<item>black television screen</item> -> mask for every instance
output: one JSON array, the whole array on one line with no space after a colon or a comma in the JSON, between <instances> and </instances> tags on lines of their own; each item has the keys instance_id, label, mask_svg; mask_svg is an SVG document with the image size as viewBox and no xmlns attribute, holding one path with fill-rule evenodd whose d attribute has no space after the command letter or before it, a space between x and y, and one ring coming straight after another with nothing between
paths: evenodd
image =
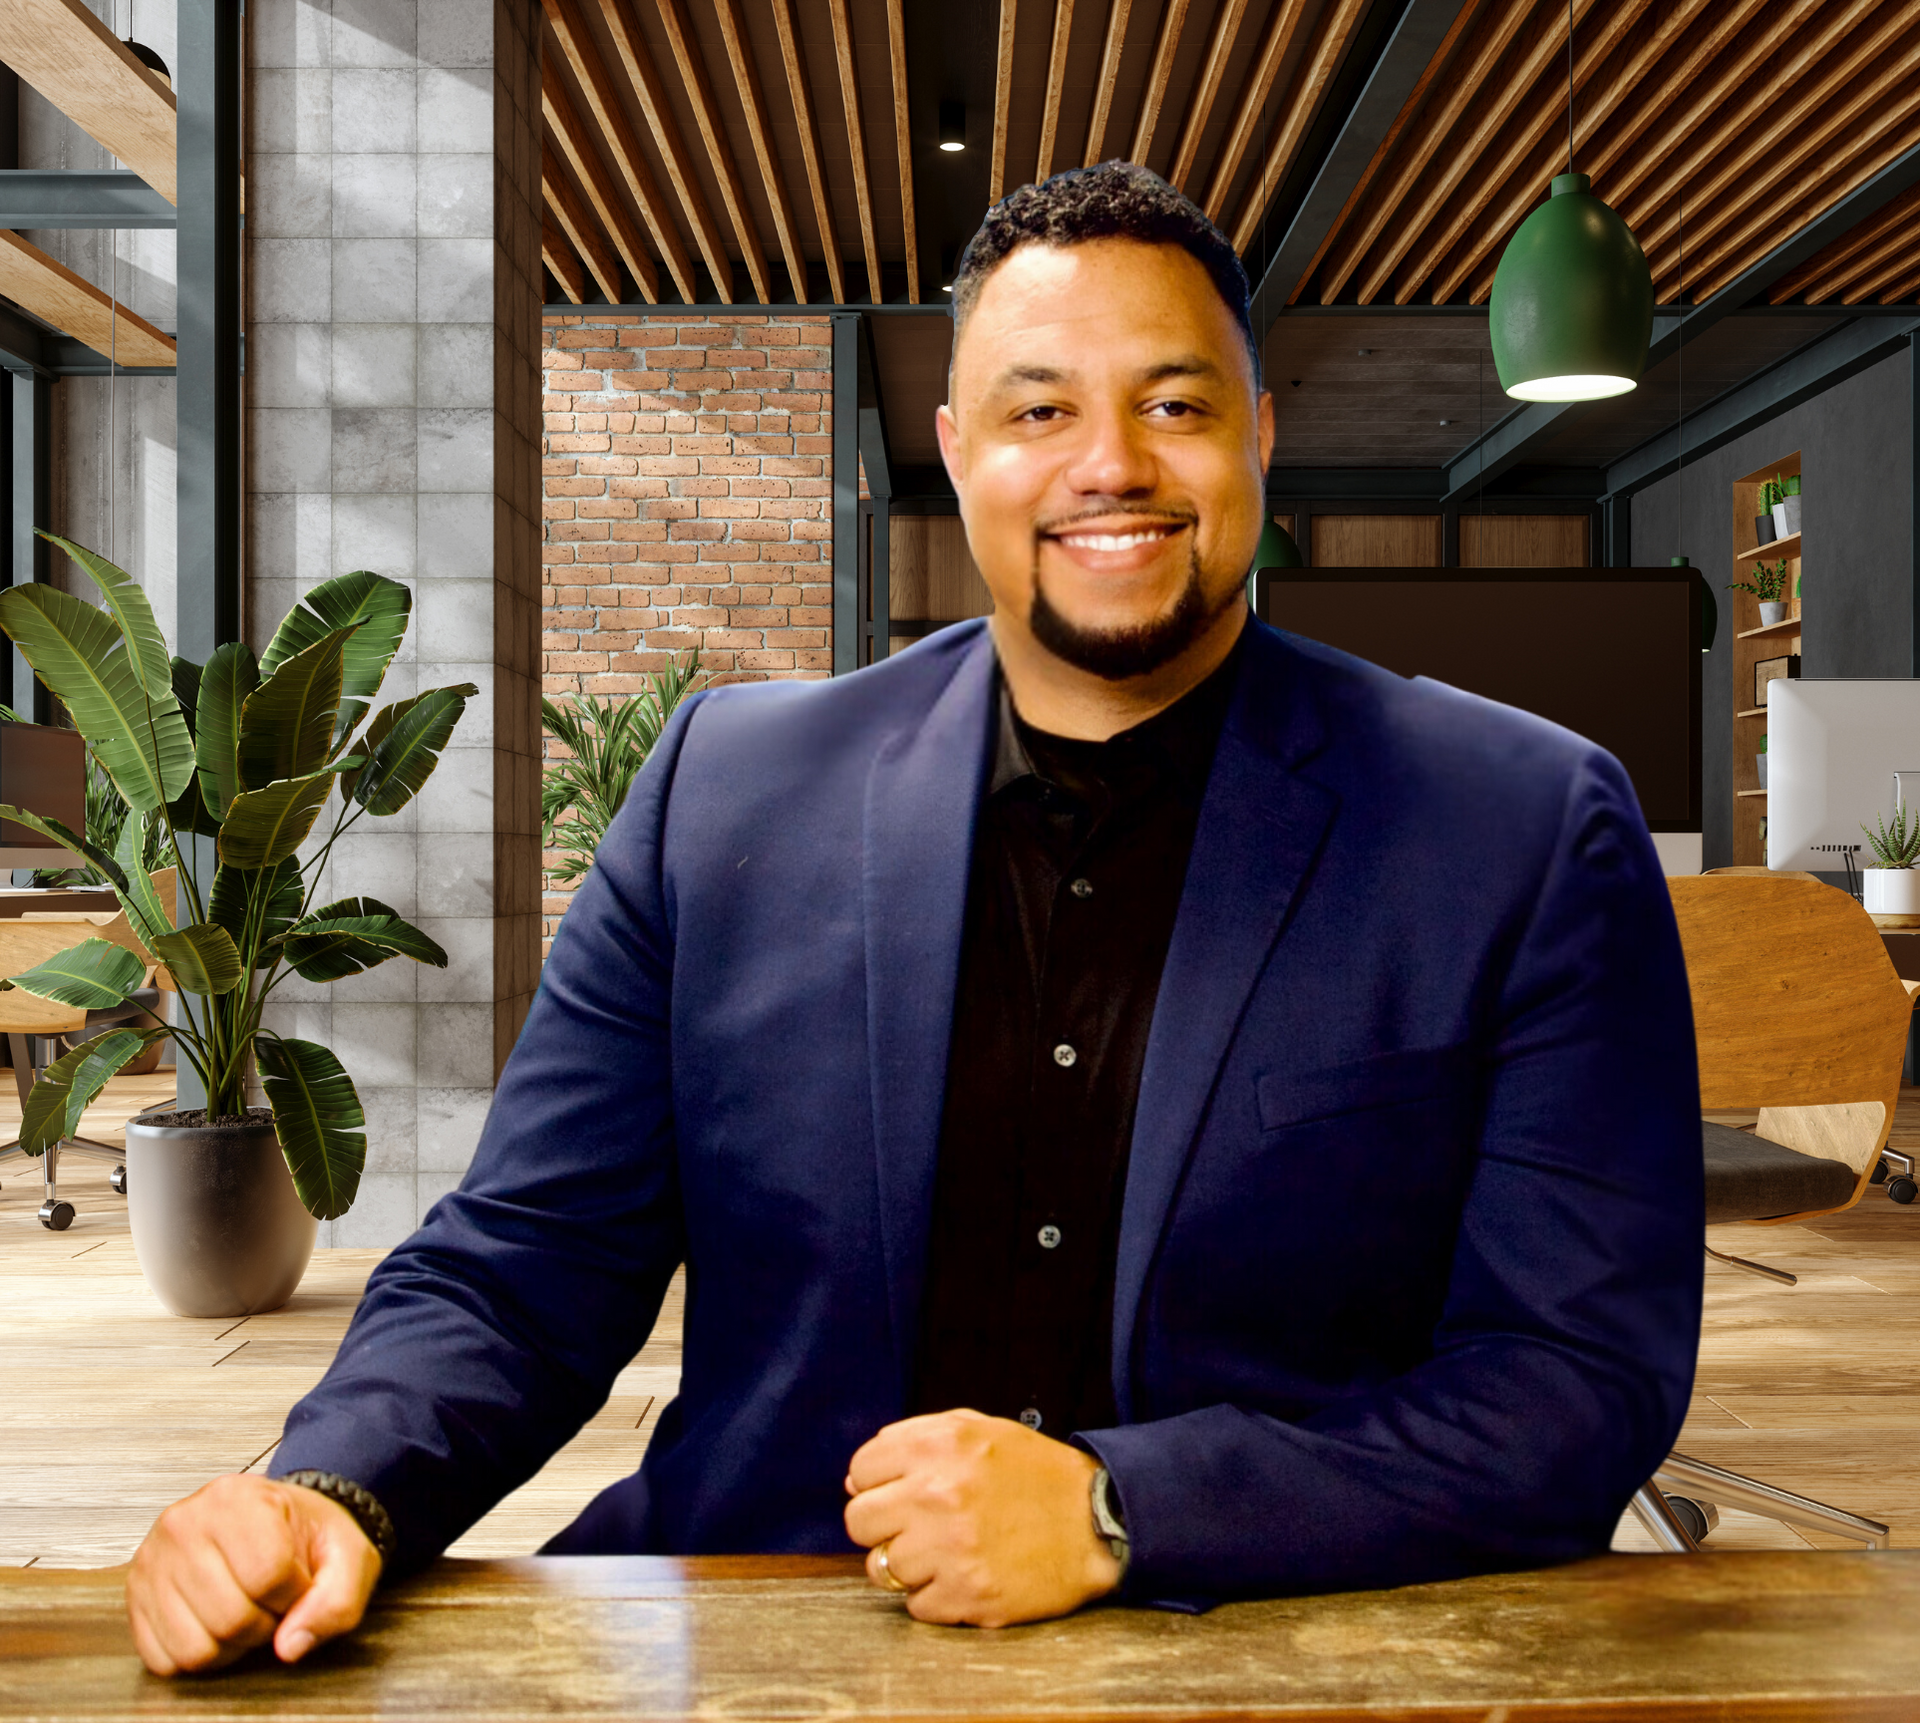
<instances>
[{"instance_id":1,"label":"black television screen","mask_svg":"<svg viewBox=\"0 0 1920 1723\"><path fill-rule=\"evenodd\" d=\"M1264 569L1255 576L1255 612L1276 627L1326 643L1408 676L1426 676L1539 715L1590 738L1618 758L1631 778L1652 831L1701 830L1701 612L1697 569L1671 568Z\"/></svg>"}]
</instances>

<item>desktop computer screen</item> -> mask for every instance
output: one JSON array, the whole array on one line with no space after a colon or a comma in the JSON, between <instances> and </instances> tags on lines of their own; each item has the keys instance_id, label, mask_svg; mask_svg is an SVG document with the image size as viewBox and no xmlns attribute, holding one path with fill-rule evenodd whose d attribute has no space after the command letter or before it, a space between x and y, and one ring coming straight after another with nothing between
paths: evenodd
<instances>
[{"instance_id":1,"label":"desktop computer screen","mask_svg":"<svg viewBox=\"0 0 1920 1723\"><path fill-rule=\"evenodd\" d=\"M0 722L0 801L61 822L76 833L85 833L87 753L85 742L77 732L48 726ZM0 869L54 869L85 865L83 858L50 842L41 834L12 820L0 820Z\"/></svg>"}]
</instances>

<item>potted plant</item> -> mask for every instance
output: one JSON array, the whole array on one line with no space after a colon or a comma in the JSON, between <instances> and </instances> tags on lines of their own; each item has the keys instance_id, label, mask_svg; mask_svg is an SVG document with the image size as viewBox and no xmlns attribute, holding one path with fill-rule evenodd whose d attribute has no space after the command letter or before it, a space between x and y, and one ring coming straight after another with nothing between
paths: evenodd
<instances>
[{"instance_id":1,"label":"potted plant","mask_svg":"<svg viewBox=\"0 0 1920 1723\"><path fill-rule=\"evenodd\" d=\"M1776 538L1783 539L1798 534L1801 529L1801 481L1799 475L1792 475L1776 483L1776 497L1772 506L1772 514Z\"/></svg>"},{"instance_id":2,"label":"potted plant","mask_svg":"<svg viewBox=\"0 0 1920 1723\"><path fill-rule=\"evenodd\" d=\"M1788 578L1788 562L1782 559L1776 563L1758 563L1752 568L1750 580L1729 582L1728 589L1748 592L1758 600L1762 626L1770 626L1786 620L1789 607L1785 595Z\"/></svg>"},{"instance_id":3,"label":"potted plant","mask_svg":"<svg viewBox=\"0 0 1920 1723\"><path fill-rule=\"evenodd\" d=\"M399 956L444 968L447 956L433 940L372 897L314 901L332 845L363 817L398 813L429 778L475 686L437 687L385 706L360 728L407 627L411 597L405 585L366 571L343 575L311 590L284 620L260 660L242 643L219 646L203 667L169 655L144 593L121 569L77 545L45 533L91 577L106 600L103 611L50 585L19 585L0 593L0 625L67 711L130 808L113 854L57 822L5 804L0 812L85 856L109 881L140 940L179 987L172 1028L109 1028L47 1066L26 1104L19 1141L32 1154L76 1132L82 1111L146 1044L168 1033L205 1088L206 1108L144 1115L127 1127L128 1215L147 1282L177 1315L238 1315L276 1307L293 1294L312 1248L316 1222L347 1211L365 1159L364 1115L351 1078L328 1048L267 1029L261 1013L287 975L332 982ZM88 1010L119 1004L143 982L145 965L123 946L94 938L2 984ZM209 880L181 867L178 920L141 864L150 827L159 823L184 862L196 851L218 859ZM333 820L322 841L300 854L325 811ZM249 1081L257 1074L268 1106L249 1107Z\"/></svg>"},{"instance_id":4,"label":"potted plant","mask_svg":"<svg viewBox=\"0 0 1920 1723\"><path fill-rule=\"evenodd\" d=\"M1879 926L1920 926L1920 826L1920 816L1910 817L1903 804L1895 808L1891 824L1883 824L1877 815L1875 829L1860 826L1878 865L1862 869L1864 907Z\"/></svg>"},{"instance_id":5,"label":"potted plant","mask_svg":"<svg viewBox=\"0 0 1920 1723\"><path fill-rule=\"evenodd\" d=\"M1756 547L1773 542L1775 530L1772 509L1780 494L1774 481L1762 481L1756 501L1757 513L1755 519Z\"/></svg>"},{"instance_id":6,"label":"potted plant","mask_svg":"<svg viewBox=\"0 0 1920 1723\"><path fill-rule=\"evenodd\" d=\"M1756 755L1757 773L1757 787L1763 790L1769 788L1768 773L1768 738L1764 734L1760 737L1758 751Z\"/></svg>"}]
</instances>

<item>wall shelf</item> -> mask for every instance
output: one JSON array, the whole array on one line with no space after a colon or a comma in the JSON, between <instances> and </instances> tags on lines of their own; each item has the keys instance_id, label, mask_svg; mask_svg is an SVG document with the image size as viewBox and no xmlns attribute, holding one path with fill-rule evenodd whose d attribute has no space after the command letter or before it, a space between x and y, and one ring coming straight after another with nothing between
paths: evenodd
<instances>
[{"instance_id":1,"label":"wall shelf","mask_svg":"<svg viewBox=\"0 0 1920 1723\"><path fill-rule=\"evenodd\" d=\"M1801 629L1801 617L1794 616L1780 622L1756 627L1740 631L1735 637L1742 640L1779 637L1799 633Z\"/></svg>"},{"instance_id":2,"label":"wall shelf","mask_svg":"<svg viewBox=\"0 0 1920 1723\"><path fill-rule=\"evenodd\" d=\"M1731 591L1731 762L1731 865L1764 867L1767 791L1759 787L1759 756L1768 708L1744 704L1754 698L1755 665L1784 652L1800 652L1804 618L1800 594L1802 533L1759 541L1756 529L1762 485L1772 480L1801 474L1801 457L1798 452L1768 462L1732 483L1729 551L1733 581L1750 579L1755 563L1785 561L1788 565L1785 592L1795 614L1778 624L1761 624L1757 599L1749 592Z\"/></svg>"},{"instance_id":3,"label":"wall shelf","mask_svg":"<svg viewBox=\"0 0 1920 1723\"><path fill-rule=\"evenodd\" d=\"M1794 558L1799 555L1801 534L1797 532L1787 537L1757 546L1750 550L1735 553L1734 561L1737 565L1744 562L1759 560L1777 560L1781 558Z\"/></svg>"},{"instance_id":4,"label":"wall shelf","mask_svg":"<svg viewBox=\"0 0 1920 1723\"><path fill-rule=\"evenodd\" d=\"M1767 790L1757 789L1735 791L1736 799L1764 799L1768 794Z\"/></svg>"},{"instance_id":5,"label":"wall shelf","mask_svg":"<svg viewBox=\"0 0 1920 1723\"><path fill-rule=\"evenodd\" d=\"M1768 714L1768 707L1756 707L1736 711L1734 715L1736 719L1765 718Z\"/></svg>"}]
</instances>

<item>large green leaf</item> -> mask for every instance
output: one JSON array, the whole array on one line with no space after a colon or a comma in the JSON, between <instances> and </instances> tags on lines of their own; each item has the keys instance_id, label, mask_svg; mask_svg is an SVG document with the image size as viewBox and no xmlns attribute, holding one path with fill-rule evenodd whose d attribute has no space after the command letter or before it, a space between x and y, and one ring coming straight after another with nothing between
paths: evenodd
<instances>
[{"instance_id":1,"label":"large green leaf","mask_svg":"<svg viewBox=\"0 0 1920 1723\"><path fill-rule=\"evenodd\" d=\"M246 973L234 940L225 928L208 923L195 923L151 942L154 955L166 964L181 990L200 995L220 995L234 990Z\"/></svg>"},{"instance_id":2,"label":"large green leaf","mask_svg":"<svg viewBox=\"0 0 1920 1723\"><path fill-rule=\"evenodd\" d=\"M309 591L282 623L261 663L262 674L271 675L285 661L316 643L327 632L359 625L345 653L341 704L334 738L336 747L360 721L372 696L377 693L408 624L411 594L403 584L365 570L336 577Z\"/></svg>"},{"instance_id":3,"label":"large green leaf","mask_svg":"<svg viewBox=\"0 0 1920 1723\"><path fill-rule=\"evenodd\" d=\"M0 591L0 627L14 640L43 683L63 702L94 754L134 810L154 813L174 799L191 779L194 769L193 742L168 680L154 692L144 689L113 618L78 599L45 584L24 584Z\"/></svg>"},{"instance_id":4,"label":"large green leaf","mask_svg":"<svg viewBox=\"0 0 1920 1723\"><path fill-rule=\"evenodd\" d=\"M242 788L239 752L243 707L260 683L259 670L250 647L238 642L217 647L202 672L197 693L195 739L199 785L206 808L216 818L223 818L235 794Z\"/></svg>"},{"instance_id":5,"label":"large green leaf","mask_svg":"<svg viewBox=\"0 0 1920 1723\"><path fill-rule=\"evenodd\" d=\"M310 831L328 795L332 774L322 771L307 777L278 781L257 790L244 791L234 798L218 838L219 860L230 867L268 868L293 855Z\"/></svg>"},{"instance_id":6,"label":"large green leaf","mask_svg":"<svg viewBox=\"0 0 1920 1723\"><path fill-rule=\"evenodd\" d=\"M283 943L289 966L308 980L319 982L336 980L366 970L394 956L404 956L435 967L446 968L448 960L445 951L426 934L404 920L387 905L369 897L344 899L315 911L288 931Z\"/></svg>"},{"instance_id":7,"label":"large green leaf","mask_svg":"<svg viewBox=\"0 0 1920 1723\"><path fill-rule=\"evenodd\" d=\"M197 773L169 806L168 814L176 836L201 835L218 836L219 820L208 811ZM176 656L172 663L174 693L186 722L198 762L198 708L203 675L202 666Z\"/></svg>"},{"instance_id":8,"label":"large green leaf","mask_svg":"<svg viewBox=\"0 0 1920 1723\"><path fill-rule=\"evenodd\" d=\"M35 996L77 1008L96 1010L120 1005L142 984L146 966L130 950L101 938L89 938L78 945L55 954L29 970L9 978L10 984Z\"/></svg>"},{"instance_id":9,"label":"large green leaf","mask_svg":"<svg viewBox=\"0 0 1920 1723\"><path fill-rule=\"evenodd\" d=\"M355 774L341 778L342 790L377 816L395 813L417 793L433 772L469 697L478 693L476 685L469 683L433 689L381 709L360 743L368 762Z\"/></svg>"},{"instance_id":10,"label":"large green leaf","mask_svg":"<svg viewBox=\"0 0 1920 1723\"><path fill-rule=\"evenodd\" d=\"M283 662L243 700L238 735L239 777L244 788L259 789L278 780L304 777L318 770L328 760L341 694L344 655L352 630L335 630Z\"/></svg>"},{"instance_id":11,"label":"large green leaf","mask_svg":"<svg viewBox=\"0 0 1920 1723\"><path fill-rule=\"evenodd\" d=\"M209 920L227 930L244 959L251 950L255 969L267 967L278 959L278 945L270 945L299 918L305 888L297 860L289 856L270 869L223 867L216 871L209 906ZM248 911L253 905L253 926L249 932Z\"/></svg>"},{"instance_id":12,"label":"large green leaf","mask_svg":"<svg viewBox=\"0 0 1920 1723\"><path fill-rule=\"evenodd\" d=\"M261 1036L255 1043L256 1065L274 1114L280 1140L298 1196L311 1214L324 1221L344 1213L353 1201L365 1159L364 1113L349 1076L332 1052L317 1043Z\"/></svg>"},{"instance_id":13,"label":"large green leaf","mask_svg":"<svg viewBox=\"0 0 1920 1723\"><path fill-rule=\"evenodd\" d=\"M71 541L42 530L37 535L62 549L89 574L101 591L127 645L138 681L151 696L172 690L171 662L165 641L145 593L132 577L108 560Z\"/></svg>"},{"instance_id":14,"label":"large green leaf","mask_svg":"<svg viewBox=\"0 0 1920 1723\"><path fill-rule=\"evenodd\" d=\"M11 804L0 803L0 816L26 826L76 854L82 855L104 874L117 889L125 884L125 878L114 858L104 850L56 819L42 816Z\"/></svg>"},{"instance_id":15,"label":"large green leaf","mask_svg":"<svg viewBox=\"0 0 1920 1723\"><path fill-rule=\"evenodd\" d=\"M172 932L175 925L173 906L165 904L142 862L144 843L144 823L149 816L130 813L123 823L114 858L118 872L113 881L116 893L137 936L151 951L156 940Z\"/></svg>"},{"instance_id":16,"label":"large green leaf","mask_svg":"<svg viewBox=\"0 0 1920 1723\"><path fill-rule=\"evenodd\" d=\"M165 1026L138 1030L119 1025L85 1041L43 1069L25 1103L19 1141L29 1155L38 1155L77 1132L84 1112L112 1077L148 1045L172 1033Z\"/></svg>"}]
</instances>

